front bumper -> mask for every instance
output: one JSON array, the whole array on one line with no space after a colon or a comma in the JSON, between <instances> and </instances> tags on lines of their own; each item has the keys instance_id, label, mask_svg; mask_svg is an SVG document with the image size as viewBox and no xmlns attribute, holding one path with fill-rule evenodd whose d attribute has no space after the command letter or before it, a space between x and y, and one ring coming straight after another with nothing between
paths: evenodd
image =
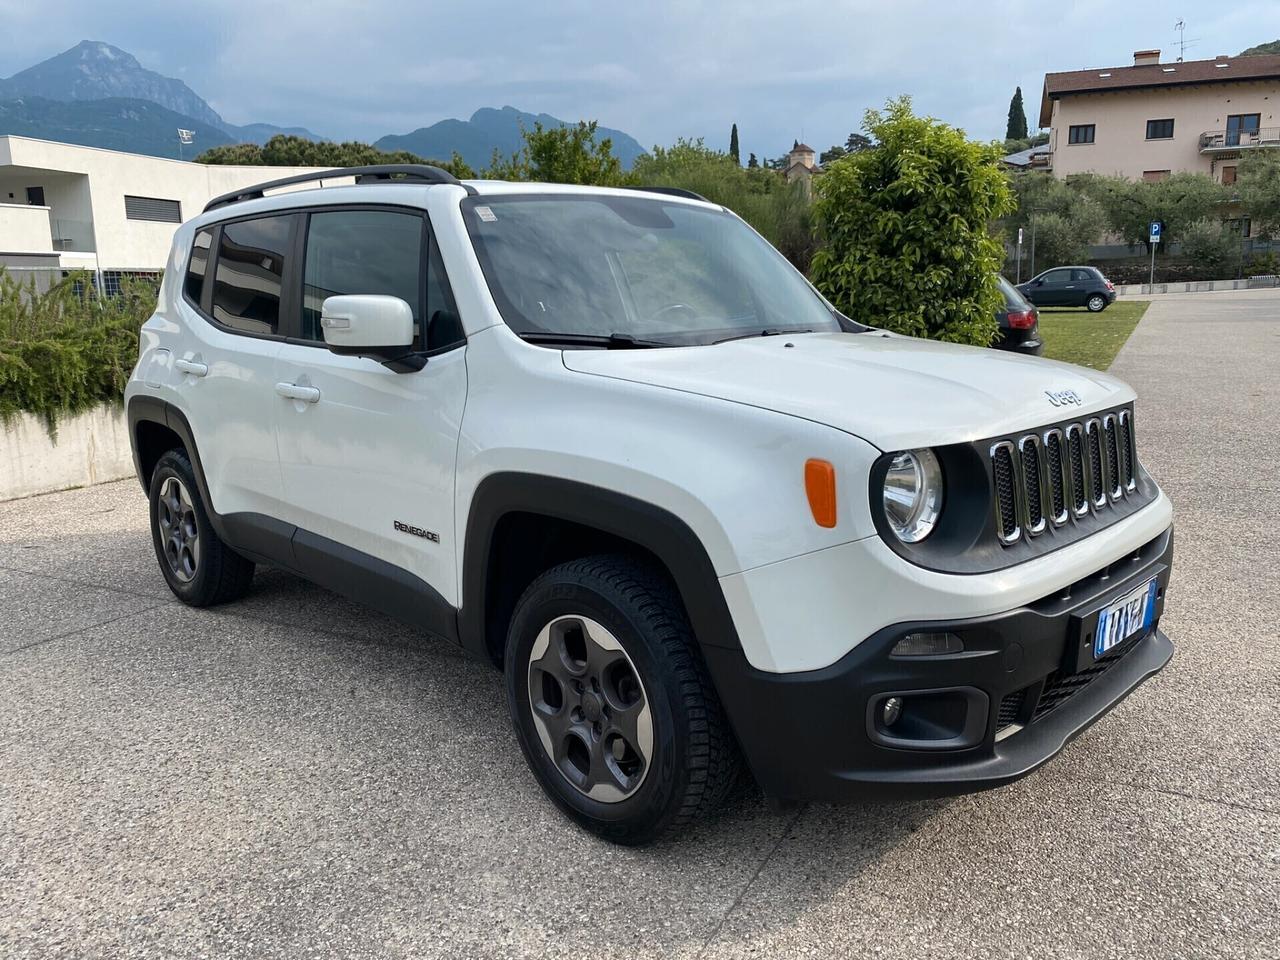
<instances>
[{"instance_id":1,"label":"front bumper","mask_svg":"<svg viewBox=\"0 0 1280 960\"><path fill-rule=\"evenodd\" d=\"M1130 555L1050 596L999 615L964 620L899 623L878 631L833 665L816 671L784 674L755 670L738 650L704 647L711 672L751 769L766 794L787 800L839 800L897 796L936 796L996 787L1028 774L1057 754L1065 745L1168 663L1174 646L1158 628L1172 563L1172 527ZM1093 662L1092 639L1100 609L1153 577L1160 582L1151 629ZM897 694L925 707L923 728L956 735L898 743L876 720L885 697ZM949 631L964 639L963 653L928 657L890 657L890 651L906 634Z\"/></svg>"}]
</instances>

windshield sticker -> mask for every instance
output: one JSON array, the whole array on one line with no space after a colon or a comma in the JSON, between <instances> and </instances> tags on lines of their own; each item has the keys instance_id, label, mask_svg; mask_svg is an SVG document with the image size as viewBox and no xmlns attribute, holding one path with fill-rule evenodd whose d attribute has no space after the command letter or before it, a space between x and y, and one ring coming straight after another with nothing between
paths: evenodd
<instances>
[{"instance_id":1,"label":"windshield sticker","mask_svg":"<svg viewBox=\"0 0 1280 960\"><path fill-rule=\"evenodd\" d=\"M476 206L475 210L480 219L484 222L495 222L497 218L489 206Z\"/></svg>"}]
</instances>

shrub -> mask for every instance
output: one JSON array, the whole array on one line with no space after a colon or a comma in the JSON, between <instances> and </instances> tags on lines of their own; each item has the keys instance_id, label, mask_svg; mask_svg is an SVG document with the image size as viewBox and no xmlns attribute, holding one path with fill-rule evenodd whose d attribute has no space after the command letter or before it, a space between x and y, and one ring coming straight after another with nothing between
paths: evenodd
<instances>
[{"instance_id":1,"label":"shrub","mask_svg":"<svg viewBox=\"0 0 1280 960\"><path fill-rule=\"evenodd\" d=\"M1193 264L1196 271L1208 278L1223 278L1236 273L1242 256L1241 239L1237 232L1229 226L1218 221L1205 218L1188 223L1181 232L1181 253Z\"/></svg>"},{"instance_id":2,"label":"shrub","mask_svg":"<svg viewBox=\"0 0 1280 960\"><path fill-rule=\"evenodd\" d=\"M33 282L21 284L0 268L0 420L8 421L21 411L42 417L53 437L59 418L78 413L105 402L121 403L125 384L137 359L139 329L155 308L156 286L146 282L125 281L118 296L100 297L94 295L88 274L73 274L44 293L38 293Z\"/></svg>"},{"instance_id":3,"label":"shrub","mask_svg":"<svg viewBox=\"0 0 1280 960\"><path fill-rule=\"evenodd\" d=\"M988 232L990 222L1013 210L1013 201L997 148L968 141L963 132L935 120L913 116L909 97L888 102L885 112L869 111L863 128L878 141L878 148L838 158L815 183L815 209L826 244L813 258L812 276L817 287L843 312L857 320L910 335L981 345L989 344L997 332L995 312L1002 301L995 278L1003 260L1002 244Z\"/></svg>"}]
</instances>

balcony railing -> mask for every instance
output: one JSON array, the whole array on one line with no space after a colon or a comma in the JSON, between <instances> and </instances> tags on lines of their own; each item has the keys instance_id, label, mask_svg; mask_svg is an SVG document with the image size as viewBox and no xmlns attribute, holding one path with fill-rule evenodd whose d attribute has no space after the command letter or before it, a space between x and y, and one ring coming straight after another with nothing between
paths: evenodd
<instances>
[{"instance_id":1,"label":"balcony railing","mask_svg":"<svg viewBox=\"0 0 1280 960\"><path fill-rule=\"evenodd\" d=\"M94 252L95 246L93 239L93 224L87 221L53 218L50 224L55 251Z\"/></svg>"},{"instance_id":2,"label":"balcony railing","mask_svg":"<svg viewBox=\"0 0 1280 960\"><path fill-rule=\"evenodd\" d=\"M1206 131L1200 135L1200 152L1245 149L1259 147L1280 147L1280 126L1253 130L1224 130Z\"/></svg>"}]
</instances>

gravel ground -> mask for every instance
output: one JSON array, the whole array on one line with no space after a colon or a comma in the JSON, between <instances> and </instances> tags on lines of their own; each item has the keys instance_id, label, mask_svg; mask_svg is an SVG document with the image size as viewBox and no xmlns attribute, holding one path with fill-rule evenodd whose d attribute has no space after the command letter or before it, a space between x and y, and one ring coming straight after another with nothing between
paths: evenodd
<instances>
[{"instance_id":1,"label":"gravel ground","mask_svg":"<svg viewBox=\"0 0 1280 960\"><path fill-rule=\"evenodd\" d=\"M247 602L204 612L173 602L154 565L142 494L132 480L0 505L0 957L133 957L914 956L1069 957L1280 957L1280 554L1271 521L1280 525L1280 422L1273 410L1280 351L1280 293L1252 292L1157 299L1112 369L1140 390L1140 448L1178 508L1177 567L1163 625L1179 649L1172 665L1040 772L1003 790L940 802L839 807L812 805L776 816L750 795L679 841L636 852L607 847L572 827L543 800L513 743L498 676L402 626L274 570L260 574Z\"/></svg>"}]
</instances>

